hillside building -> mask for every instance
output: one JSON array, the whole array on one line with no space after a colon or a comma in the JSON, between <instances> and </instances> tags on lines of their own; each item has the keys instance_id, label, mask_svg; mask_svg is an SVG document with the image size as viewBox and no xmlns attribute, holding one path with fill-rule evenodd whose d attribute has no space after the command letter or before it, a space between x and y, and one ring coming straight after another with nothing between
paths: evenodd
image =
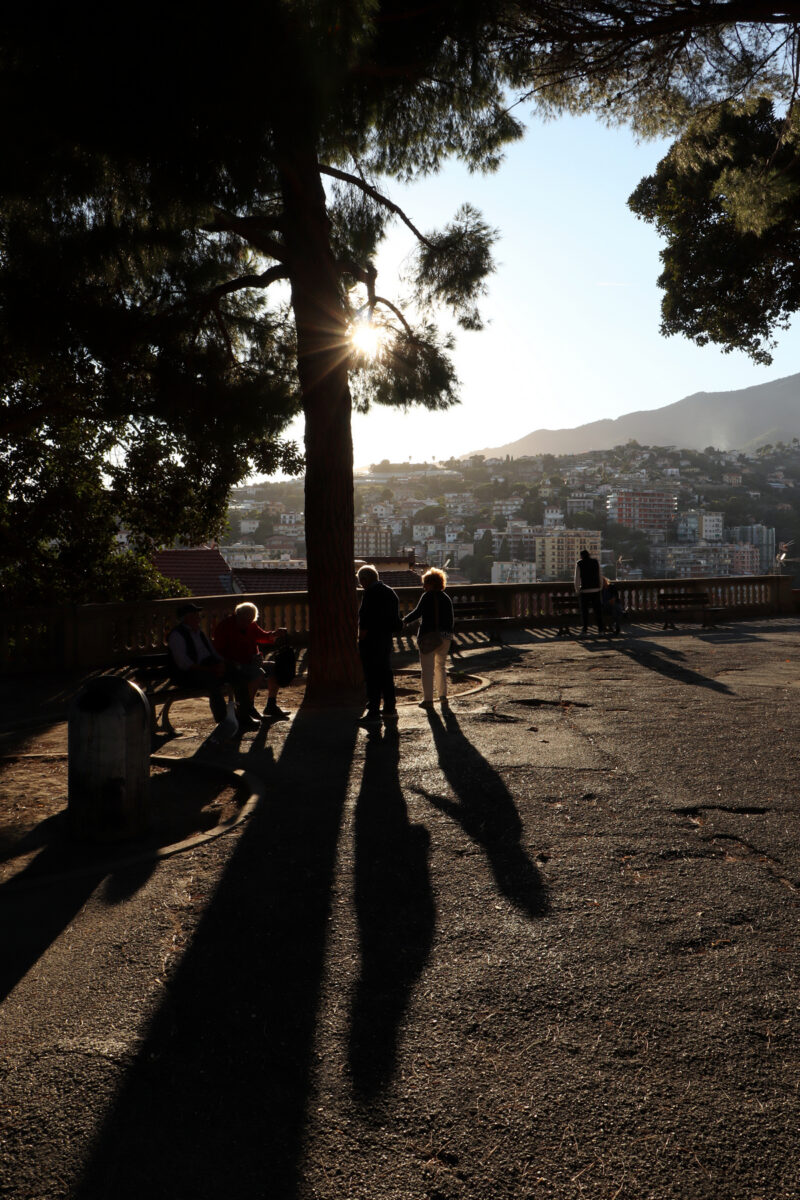
<instances>
[{"instance_id":1,"label":"hillside building","mask_svg":"<svg viewBox=\"0 0 800 1200\"><path fill-rule=\"evenodd\" d=\"M626 527L646 531L665 531L674 519L677 507L676 494L672 491L651 491L628 489L619 489L608 494L606 501L607 518Z\"/></svg>"},{"instance_id":2,"label":"hillside building","mask_svg":"<svg viewBox=\"0 0 800 1200\"><path fill-rule=\"evenodd\" d=\"M693 509L679 513L675 522L675 535L678 542L693 543L698 541L721 542L724 534L724 514L720 512L706 512Z\"/></svg>"},{"instance_id":3,"label":"hillside building","mask_svg":"<svg viewBox=\"0 0 800 1200\"><path fill-rule=\"evenodd\" d=\"M510 583L537 583L536 563L516 560L510 561L496 561L492 563L491 578L491 584Z\"/></svg>"},{"instance_id":4,"label":"hillside building","mask_svg":"<svg viewBox=\"0 0 800 1200\"><path fill-rule=\"evenodd\" d=\"M767 527L762 524L752 524L728 528L726 532L731 541L739 543L747 543L757 547L759 552L759 574L769 574L774 568L776 552L776 537L774 527Z\"/></svg>"},{"instance_id":5,"label":"hillside building","mask_svg":"<svg viewBox=\"0 0 800 1200\"><path fill-rule=\"evenodd\" d=\"M355 525L354 552L356 557L371 561L376 557L381 556L385 557L391 555L391 545L392 535L390 530L387 526L369 523Z\"/></svg>"},{"instance_id":6,"label":"hillside building","mask_svg":"<svg viewBox=\"0 0 800 1200\"><path fill-rule=\"evenodd\" d=\"M743 543L698 543L693 545L675 544L652 547L650 553L651 568L659 575L677 578L696 578L714 576L756 575L760 573L758 552L756 547Z\"/></svg>"},{"instance_id":7,"label":"hillside building","mask_svg":"<svg viewBox=\"0 0 800 1200\"><path fill-rule=\"evenodd\" d=\"M551 505L547 505L544 510L543 521L544 527L548 529L563 528L565 523L563 510L559 507Z\"/></svg>"}]
</instances>

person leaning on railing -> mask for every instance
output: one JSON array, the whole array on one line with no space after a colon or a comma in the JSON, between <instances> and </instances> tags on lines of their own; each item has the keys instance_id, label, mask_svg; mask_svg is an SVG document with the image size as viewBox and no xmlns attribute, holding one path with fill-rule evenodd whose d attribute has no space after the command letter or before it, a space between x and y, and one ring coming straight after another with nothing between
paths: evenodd
<instances>
[{"instance_id":1,"label":"person leaning on railing","mask_svg":"<svg viewBox=\"0 0 800 1200\"><path fill-rule=\"evenodd\" d=\"M446 705L448 688L446 668L448 654L454 630L454 617L452 601L446 591L446 577L445 572L431 567L422 577L423 594L417 606L404 619L403 624L408 625L419 619L418 645L422 678L423 700L420 706L429 710L433 707L434 685L442 703Z\"/></svg>"}]
</instances>

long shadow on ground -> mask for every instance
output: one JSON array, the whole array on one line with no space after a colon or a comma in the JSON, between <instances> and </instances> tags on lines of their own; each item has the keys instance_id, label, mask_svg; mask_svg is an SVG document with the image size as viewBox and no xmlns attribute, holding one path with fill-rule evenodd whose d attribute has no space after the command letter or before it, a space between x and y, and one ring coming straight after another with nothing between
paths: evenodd
<instances>
[{"instance_id":1,"label":"long shadow on ground","mask_svg":"<svg viewBox=\"0 0 800 1200\"><path fill-rule=\"evenodd\" d=\"M100 1134L82 1180L73 1195L81 1200L187 1196L194 1198L275 1196L287 1200L295 1196L311 1074L311 1057L329 917L331 884L339 829L356 734L355 717L296 717L276 766L268 774L268 796L247 824L218 888L171 983L168 998L153 1021L143 1047Z\"/></svg>"},{"instance_id":2,"label":"long shadow on ground","mask_svg":"<svg viewBox=\"0 0 800 1200\"><path fill-rule=\"evenodd\" d=\"M105 877L106 871L102 870L73 879L61 880L46 887L29 891L0 888L0 1001L2 1001L67 927ZM41 869L45 866L51 852L47 849L37 860Z\"/></svg>"},{"instance_id":3,"label":"long shadow on ground","mask_svg":"<svg viewBox=\"0 0 800 1200\"><path fill-rule=\"evenodd\" d=\"M470 837L485 849L498 888L519 909L530 917L542 916L547 910L547 896L540 872L521 845L522 823L514 801L502 778L464 734L454 713L443 707L442 719L433 709L428 714L440 766L457 799L433 795L421 789L415 789L432 804L459 822Z\"/></svg>"},{"instance_id":4,"label":"long shadow on ground","mask_svg":"<svg viewBox=\"0 0 800 1200\"><path fill-rule=\"evenodd\" d=\"M355 901L361 948L361 969L352 1004L349 1058L355 1091L366 1099L374 1096L391 1081L395 1068L398 1031L414 986L428 958L435 928L435 908L428 865L429 835L423 825L410 825L399 777L399 739L397 727L388 726L383 735L371 733L366 747L364 772L356 810L355 839Z\"/></svg>"},{"instance_id":5,"label":"long shadow on ground","mask_svg":"<svg viewBox=\"0 0 800 1200\"><path fill-rule=\"evenodd\" d=\"M725 684L682 665L675 660L685 657L679 652L662 647L646 646L642 643L626 643L614 642L603 648L604 652L611 648L641 666L681 683L711 690L726 695L734 695L733 690Z\"/></svg>"},{"instance_id":6,"label":"long shadow on ground","mask_svg":"<svg viewBox=\"0 0 800 1200\"><path fill-rule=\"evenodd\" d=\"M218 813L203 810L229 782L211 761L202 773L188 778L182 765L152 779L152 798L157 828L133 842L84 843L71 838L66 810L49 817L18 837L13 827L6 838L0 829L0 865L37 850L38 854L0 886L0 1000L4 999L69 925L103 881L107 880L102 899L111 904L141 888L156 868L158 847L216 826ZM141 859L132 870L129 860L141 855Z\"/></svg>"}]
</instances>

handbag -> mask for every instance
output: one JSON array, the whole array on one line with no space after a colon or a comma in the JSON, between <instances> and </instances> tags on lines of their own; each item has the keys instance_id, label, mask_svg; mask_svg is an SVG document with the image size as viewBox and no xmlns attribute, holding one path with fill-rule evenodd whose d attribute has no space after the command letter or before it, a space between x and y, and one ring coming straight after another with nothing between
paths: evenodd
<instances>
[{"instance_id":1,"label":"handbag","mask_svg":"<svg viewBox=\"0 0 800 1200\"><path fill-rule=\"evenodd\" d=\"M437 628L419 635L417 639L417 643L419 651L424 654L432 653L441 645L444 640ZM434 593L435 607L435 622L438 627L439 599L438 594Z\"/></svg>"},{"instance_id":2,"label":"handbag","mask_svg":"<svg viewBox=\"0 0 800 1200\"><path fill-rule=\"evenodd\" d=\"M429 631L418 637L417 643L420 653L426 654L434 651L441 645L444 640L438 631Z\"/></svg>"}]
</instances>

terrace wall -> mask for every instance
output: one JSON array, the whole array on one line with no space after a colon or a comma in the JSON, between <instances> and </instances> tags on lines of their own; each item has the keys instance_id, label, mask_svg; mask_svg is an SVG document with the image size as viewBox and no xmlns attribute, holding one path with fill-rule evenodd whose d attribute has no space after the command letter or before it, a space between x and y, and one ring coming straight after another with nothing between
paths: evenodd
<instances>
[{"instance_id":1,"label":"terrace wall","mask_svg":"<svg viewBox=\"0 0 800 1200\"><path fill-rule=\"evenodd\" d=\"M0 670L7 674L35 671L69 671L78 673L119 666L144 653L163 651L182 599L127 603L36 608L0 611ZM796 613L797 605L790 576L746 576L667 581L663 579L620 582L621 600L635 622L662 621L657 599L659 591L708 592L712 606L724 609L732 620L781 616ZM557 625L553 612L553 597L574 593L571 581L527 584L491 584L455 585L447 590L454 598L494 604L499 615L519 627L545 628ZM306 591L192 597L204 605L203 624L210 635L216 623L244 599L258 605L262 625L267 628L285 626L300 644L306 640L311 616ZM397 588L403 614L411 610L419 598L419 587Z\"/></svg>"}]
</instances>

